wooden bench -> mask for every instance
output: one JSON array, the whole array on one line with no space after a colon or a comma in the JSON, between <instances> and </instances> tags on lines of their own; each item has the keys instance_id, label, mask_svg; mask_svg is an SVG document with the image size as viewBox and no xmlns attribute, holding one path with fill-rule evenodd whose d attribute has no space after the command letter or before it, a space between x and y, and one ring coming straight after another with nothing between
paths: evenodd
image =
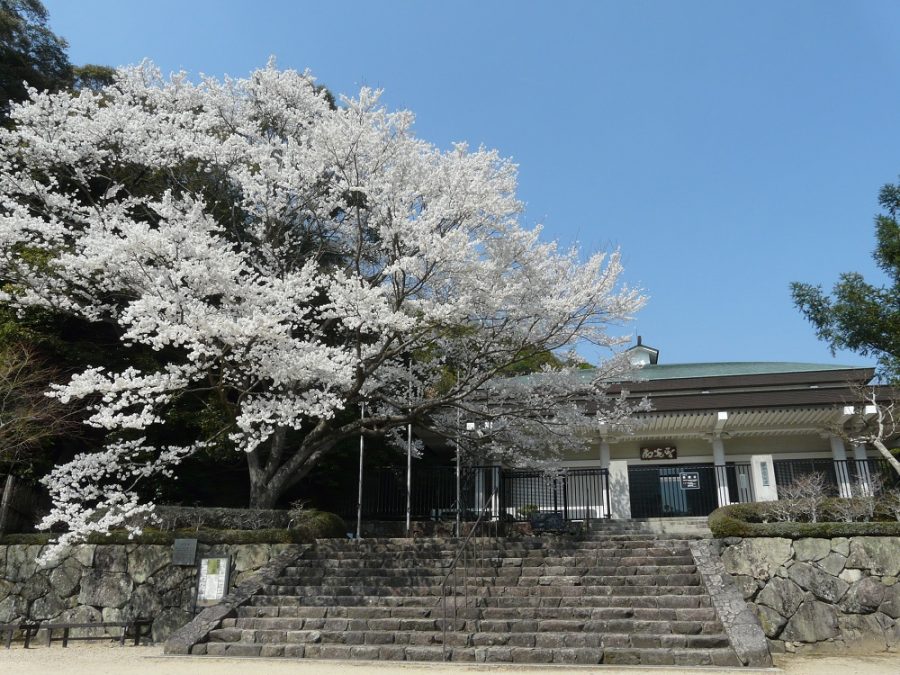
<instances>
[{"instance_id":1,"label":"wooden bench","mask_svg":"<svg viewBox=\"0 0 900 675\"><path fill-rule=\"evenodd\" d=\"M99 628L103 629L116 628L123 629L119 638L119 644L124 645L130 629L133 634L134 646L139 645L141 637L149 637L151 633L152 620L141 618L130 621L83 623L24 622L0 625L0 633L5 633L5 646L8 650L11 646L13 634L17 631L22 631L24 636L24 647L28 648L32 640L40 630L46 630L46 645L50 647L54 640L62 641L62 647L67 647L69 640L86 640L111 639L106 636L90 636L70 637L70 631L74 629L90 629ZM62 636L53 637L53 632L62 630Z\"/></svg>"}]
</instances>

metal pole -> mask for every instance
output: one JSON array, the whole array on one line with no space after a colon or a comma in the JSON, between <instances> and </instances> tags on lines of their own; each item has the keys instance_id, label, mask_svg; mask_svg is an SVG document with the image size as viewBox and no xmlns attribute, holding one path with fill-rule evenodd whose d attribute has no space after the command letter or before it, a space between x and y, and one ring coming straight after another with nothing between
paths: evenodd
<instances>
[{"instance_id":1,"label":"metal pole","mask_svg":"<svg viewBox=\"0 0 900 675\"><path fill-rule=\"evenodd\" d=\"M461 458L460 443L460 420L461 412L457 408L457 424L456 447L456 534L457 538L461 536L461 512L462 508L461 497L461 473L460 462Z\"/></svg>"},{"instance_id":2,"label":"metal pole","mask_svg":"<svg viewBox=\"0 0 900 675\"><path fill-rule=\"evenodd\" d=\"M358 480L358 501L357 520L356 537L358 541L361 537L362 507L363 493L363 471L364 449L364 435L361 427L360 434L359 471ZM361 402L360 407L361 422L364 420L365 412L365 403Z\"/></svg>"},{"instance_id":3,"label":"metal pole","mask_svg":"<svg viewBox=\"0 0 900 675\"><path fill-rule=\"evenodd\" d=\"M407 488L406 511L406 533L408 538L410 536L411 526L411 495L412 477L411 473L412 461L412 424L410 420L407 430ZM408 411L411 416L412 410L412 378L411 357L409 363L408 398Z\"/></svg>"}]
</instances>

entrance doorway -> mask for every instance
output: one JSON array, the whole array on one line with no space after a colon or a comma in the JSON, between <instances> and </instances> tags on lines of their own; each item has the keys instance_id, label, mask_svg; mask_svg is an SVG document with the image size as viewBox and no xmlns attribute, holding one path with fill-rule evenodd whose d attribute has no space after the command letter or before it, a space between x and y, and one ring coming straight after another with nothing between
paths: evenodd
<instances>
[{"instance_id":1,"label":"entrance doorway","mask_svg":"<svg viewBox=\"0 0 900 675\"><path fill-rule=\"evenodd\" d=\"M656 466L628 466L631 513L633 518L706 516L718 507L718 500L715 467L712 463Z\"/></svg>"}]
</instances>

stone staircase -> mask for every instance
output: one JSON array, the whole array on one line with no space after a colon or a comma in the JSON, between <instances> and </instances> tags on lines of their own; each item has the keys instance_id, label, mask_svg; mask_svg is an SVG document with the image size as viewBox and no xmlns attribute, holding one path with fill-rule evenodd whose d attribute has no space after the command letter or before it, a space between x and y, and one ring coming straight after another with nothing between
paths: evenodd
<instances>
[{"instance_id":1,"label":"stone staircase","mask_svg":"<svg viewBox=\"0 0 900 675\"><path fill-rule=\"evenodd\" d=\"M409 539L323 540L261 590L209 634L209 642L193 646L192 654L388 660L547 663L740 666L696 569L687 540L664 538L637 532L594 533L582 540L560 537L478 539L479 557L468 564L468 585L459 584L455 619L451 611L444 645L441 583L458 545L457 539Z\"/></svg>"}]
</instances>

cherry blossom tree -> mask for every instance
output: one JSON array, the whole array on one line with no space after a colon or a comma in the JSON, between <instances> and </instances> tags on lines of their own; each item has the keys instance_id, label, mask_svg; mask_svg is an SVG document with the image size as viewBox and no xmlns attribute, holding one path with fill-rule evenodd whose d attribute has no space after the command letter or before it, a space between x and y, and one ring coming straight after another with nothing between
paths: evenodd
<instances>
[{"instance_id":1,"label":"cherry blossom tree","mask_svg":"<svg viewBox=\"0 0 900 675\"><path fill-rule=\"evenodd\" d=\"M89 425L108 431L109 444L56 468L47 479L56 506L43 525L65 522L75 537L121 525L141 509L136 483L173 470L181 459L207 444L227 444L247 455L253 507L270 507L343 438L389 434L410 422L452 439L460 421L477 421L483 449L513 462L544 461L587 444L586 426L626 424L634 406L605 394L605 382L625 376L629 367L623 357L612 357L589 376L569 365L526 377L501 376L535 354L573 350L587 343L611 349L621 342L609 329L627 320L644 302L639 292L622 286L619 253L585 255L541 240L541 230L521 226L515 166L492 151L459 144L443 151L412 134L412 113L387 111L370 88L332 107L310 75L268 66L244 79L190 79L183 73L166 78L148 63L119 71L114 83L96 92L38 93L11 110L12 128L0 130L0 263L6 283L2 300L25 312L38 308L116 327L122 344L152 350L156 366L134 365L118 372L90 366L51 391L61 402L82 401L90 407ZM222 425L203 436L175 441L165 435L167 416L184 396L199 396L222 411Z\"/></svg>"}]
</instances>

